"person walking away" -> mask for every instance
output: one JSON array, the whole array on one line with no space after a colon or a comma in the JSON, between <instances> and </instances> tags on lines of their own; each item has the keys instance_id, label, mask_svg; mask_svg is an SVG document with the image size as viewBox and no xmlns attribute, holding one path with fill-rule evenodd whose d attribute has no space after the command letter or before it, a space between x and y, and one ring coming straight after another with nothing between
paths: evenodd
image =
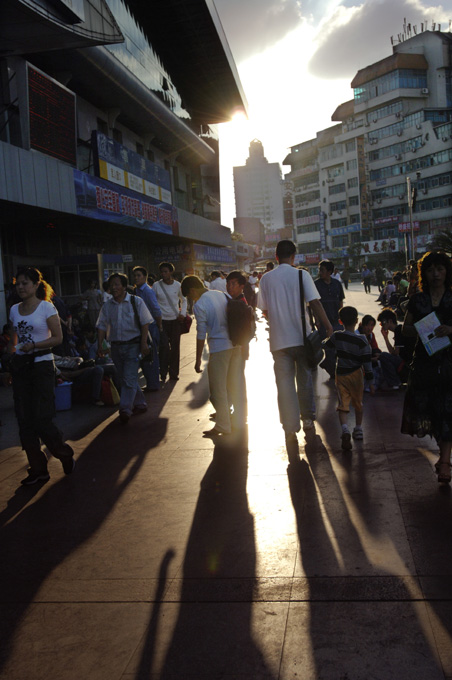
<instances>
[{"instance_id":1,"label":"person walking away","mask_svg":"<svg viewBox=\"0 0 452 680\"><path fill-rule=\"evenodd\" d=\"M101 309L97 323L98 339L98 356L103 358L104 354L102 349L108 328L111 347L111 358L117 370L120 386L119 421L126 425L133 413L145 413L147 409L147 404L138 381L139 358L141 354L144 358L149 352L147 338L149 325L153 319L144 302L138 297L127 292L128 278L124 273L114 273L108 278L109 288L113 298L105 302Z\"/></svg>"},{"instance_id":2,"label":"person walking away","mask_svg":"<svg viewBox=\"0 0 452 680\"><path fill-rule=\"evenodd\" d=\"M314 282L320 296L320 301L333 330L341 330L341 325L339 319L339 312L343 305L343 301L345 296L342 284L333 276L334 270L334 265L332 261L328 260L322 260L319 264L319 277ZM320 366L328 372L330 379L335 379L335 367L336 361L335 352L329 346L325 350L325 359L321 362ZM327 336L322 327L319 332L322 340Z\"/></svg>"},{"instance_id":3,"label":"person walking away","mask_svg":"<svg viewBox=\"0 0 452 680\"><path fill-rule=\"evenodd\" d=\"M297 434L300 429L300 416L302 420L304 433L315 432L315 407L311 372L306 362L301 314L306 314L306 303L310 305L317 322L324 326L326 335L330 336L333 330L319 299L319 294L309 273L295 268L294 261L296 250L295 244L287 239L278 243L276 250L276 258L279 263L278 267L262 276L259 293L258 305L269 322L270 336L270 350L273 356L280 420L285 434L286 446L289 456L298 449ZM300 275L302 278L305 304L301 310L300 289ZM306 318L307 335L310 333L309 319Z\"/></svg>"},{"instance_id":4,"label":"person walking away","mask_svg":"<svg viewBox=\"0 0 452 680\"><path fill-rule=\"evenodd\" d=\"M41 481L46 482L50 478L47 467L47 458L41 448L41 439L52 455L60 460L65 474L71 474L75 466L72 448L64 442L61 433L53 421L55 414L55 367L51 349L61 344L63 336L57 310L51 302L52 289L44 280L40 271L32 266L18 270L16 277L16 289L21 302L13 305L10 311L10 340L7 353L12 355L11 367L15 413L17 418L22 446L26 453L29 465L28 476L20 482L24 485L31 485Z\"/></svg>"},{"instance_id":5,"label":"person walking away","mask_svg":"<svg viewBox=\"0 0 452 680\"><path fill-rule=\"evenodd\" d=\"M161 279L153 285L162 315L162 325L163 331L159 355L161 379L164 383L169 373L169 379L175 381L179 380L181 323L184 319L187 312L187 301L181 293L181 284L173 278L174 264L167 262L162 262L159 266Z\"/></svg>"},{"instance_id":6,"label":"person walking away","mask_svg":"<svg viewBox=\"0 0 452 680\"><path fill-rule=\"evenodd\" d=\"M212 429L204 431L204 435L213 438L231 434L234 429L238 434L243 433L245 427L244 386L243 360L240 346L234 347L228 335L227 316L227 296L219 291L207 290L198 276L186 276L182 282L182 294L194 302L193 307L197 328L195 372L202 373L201 363L205 340L207 336L209 350L208 373L210 398L216 412L215 425ZM231 405L233 412L231 416Z\"/></svg>"},{"instance_id":7,"label":"person walking away","mask_svg":"<svg viewBox=\"0 0 452 680\"><path fill-rule=\"evenodd\" d=\"M419 286L421 290L413 295L409 300L407 310L403 324L403 334L408 337L417 338L411 370L404 402L401 432L412 436L423 437L427 435L434 437L439 446L440 454L439 460L435 467L439 483L451 483L452 415L452 350L449 346L431 355L427 353L424 343L419 338L414 324L433 312L438 316L439 324L433 331L437 338L449 337L452 341L452 264L448 255L440 250L425 253L419 262Z\"/></svg>"},{"instance_id":8,"label":"person walking away","mask_svg":"<svg viewBox=\"0 0 452 680\"><path fill-rule=\"evenodd\" d=\"M371 293L371 286L372 274L370 270L367 265L363 265L361 275L365 291L365 293Z\"/></svg>"},{"instance_id":9,"label":"person walking away","mask_svg":"<svg viewBox=\"0 0 452 680\"><path fill-rule=\"evenodd\" d=\"M358 321L358 312L356 308L347 305L340 310L339 317L344 329L340 331L336 330L329 338L322 341L325 347L334 348L337 354L336 373L336 384L338 396L338 403L337 410L342 429L341 438L341 444L344 451L352 448L350 432L348 426L348 415L351 403L355 411L355 425L352 435L354 440L363 440L362 420L363 416L363 393L364 389L363 368L366 379L370 382L370 390L373 395L375 390L372 382L373 376L371 362L371 349L365 337L354 332Z\"/></svg>"},{"instance_id":10,"label":"person walking away","mask_svg":"<svg viewBox=\"0 0 452 680\"><path fill-rule=\"evenodd\" d=\"M142 299L145 303L154 320L149 324L149 330L152 340L153 345L152 350L153 353L152 362L147 361L143 363L142 370L146 380L146 386L145 391L152 392L159 391L160 387L159 354L160 334L162 331L162 314L158 303L156 294L152 287L148 284L148 273L145 267L139 266L133 267L133 274L135 286L135 294Z\"/></svg>"}]
</instances>

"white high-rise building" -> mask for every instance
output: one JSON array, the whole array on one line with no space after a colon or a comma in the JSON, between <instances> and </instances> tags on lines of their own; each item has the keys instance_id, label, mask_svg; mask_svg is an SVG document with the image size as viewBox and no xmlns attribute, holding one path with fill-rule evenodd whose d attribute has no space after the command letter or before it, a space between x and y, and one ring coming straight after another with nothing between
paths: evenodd
<instances>
[{"instance_id":1,"label":"white high-rise building","mask_svg":"<svg viewBox=\"0 0 452 680\"><path fill-rule=\"evenodd\" d=\"M265 157L262 143L256 139L250 143L248 159L245 166L237 166L233 168L236 209L236 218L250 217L257 218L263 223L266 231L273 231L284 228L283 190L281 169L279 163L269 163Z\"/></svg>"},{"instance_id":2,"label":"white high-rise building","mask_svg":"<svg viewBox=\"0 0 452 680\"><path fill-rule=\"evenodd\" d=\"M356 246L362 243L361 255L367 256L406 251L405 234L414 234L414 251L420 254L436 231L452 228L452 95L451 74L452 34L438 31L424 31L395 44L392 55L358 71L351 84L355 98L338 106L332 117L336 125L316 134L316 138L294 146L284 162L293 168L286 178L292 182L294 189L294 220L298 250L309 264L326 254L338 260L357 250ZM407 250L411 257L412 248L410 242Z\"/></svg>"}]
</instances>

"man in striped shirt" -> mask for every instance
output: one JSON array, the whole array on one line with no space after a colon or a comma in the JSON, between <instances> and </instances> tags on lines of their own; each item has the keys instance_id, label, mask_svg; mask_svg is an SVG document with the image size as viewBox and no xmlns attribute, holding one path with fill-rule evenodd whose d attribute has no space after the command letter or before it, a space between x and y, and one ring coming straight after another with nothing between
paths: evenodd
<instances>
[{"instance_id":1,"label":"man in striped shirt","mask_svg":"<svg viewBox=\"0 0 452 680\"><path fill-rule=\"evenodd\" d=\"M351 436L347 424L350 402L354 406L356 422L352 437L356 440L363 440L362 426L364 377L369 380L373 381L373 375L371 361L371 349L364 335L354 333L358 320L358 312L355 307L345 306L339 312L339 319L344 327L344 331L336 331L327 339L323 341L324 346L335 350L337 355L335 380L338 394L338 404L337 409L342 429L341 441L343 450L348 450L352 449ZM369 390L374 394L374 386L372 382Z\"/></svg>"}]
</instances>

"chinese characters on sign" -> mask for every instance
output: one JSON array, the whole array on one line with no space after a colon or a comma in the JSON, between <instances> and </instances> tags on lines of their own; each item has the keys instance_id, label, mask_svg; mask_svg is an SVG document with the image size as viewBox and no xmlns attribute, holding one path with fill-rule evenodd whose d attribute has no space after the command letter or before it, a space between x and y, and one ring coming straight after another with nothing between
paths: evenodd
<instances>
[{"instance_id":1,"label":"chinese characters on sign","mask_svg":"<svg viewBox=\"0 0 452 680\"><path fill-rule=\"evenodd\" d=\"M398 239L385 239L381 240L377 240L365 242L361 243L361 255L384 253L393 252L399 252L399 248Z\"/></svg>"}]
</instances>

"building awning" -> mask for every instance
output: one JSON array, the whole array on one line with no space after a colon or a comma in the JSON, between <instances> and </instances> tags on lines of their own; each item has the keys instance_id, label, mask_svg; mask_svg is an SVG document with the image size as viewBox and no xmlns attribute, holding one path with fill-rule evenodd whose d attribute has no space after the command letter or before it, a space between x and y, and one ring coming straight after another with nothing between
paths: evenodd
<instances>
[{"instance_id":1,"label":"building awning","mask_svg":"<svg viewBox=\"0 0 452 680\"><path fill-rule=\"evenodd\" d=\"M350 100L346 102L339 105L334 112L331 118L332 121L342 121L354 115L354 100Z\"/></svg>"},{"instance_id":2,"label":"building awning","mask_svg":"<svg viewBox=\"0 0 452 680\"><path fill-rule=\"evenodd\" d=\"M398 69L405 69L428 70L428 62L423 54L415 54L398 52L388 57L358 71L351 84L352 89L358 87L368 82L384 75Z\"/></svg>"},{"instance_id":3,"label":"building awning","mask_svg":"<svg viewBox=\"0 0 452 680\"><path fill-rule=\"evenodd\" d=\"M1 0L0 29L0 56L11 56L98 45L122 43L124 38L105 0L86 0L80 5L81 11L79 16L70 11L67 4L56 1L46 6L34 0Z\"/></svg>"},{"instance_id":4,"label":"building awning","mask_svg":"<svg viewBox=\"0 0 452 680\"><path fill-rule=\"evenodd\" d=\"M240 110L247 112L247 103L234 60L213 0L154 0L148 3L141 0L127 0L128 7L139 23L165 67L171 75L172 80L194 118L209 123L218 123L230 120L235 111Z\"/></svg>"}]
</instances>

